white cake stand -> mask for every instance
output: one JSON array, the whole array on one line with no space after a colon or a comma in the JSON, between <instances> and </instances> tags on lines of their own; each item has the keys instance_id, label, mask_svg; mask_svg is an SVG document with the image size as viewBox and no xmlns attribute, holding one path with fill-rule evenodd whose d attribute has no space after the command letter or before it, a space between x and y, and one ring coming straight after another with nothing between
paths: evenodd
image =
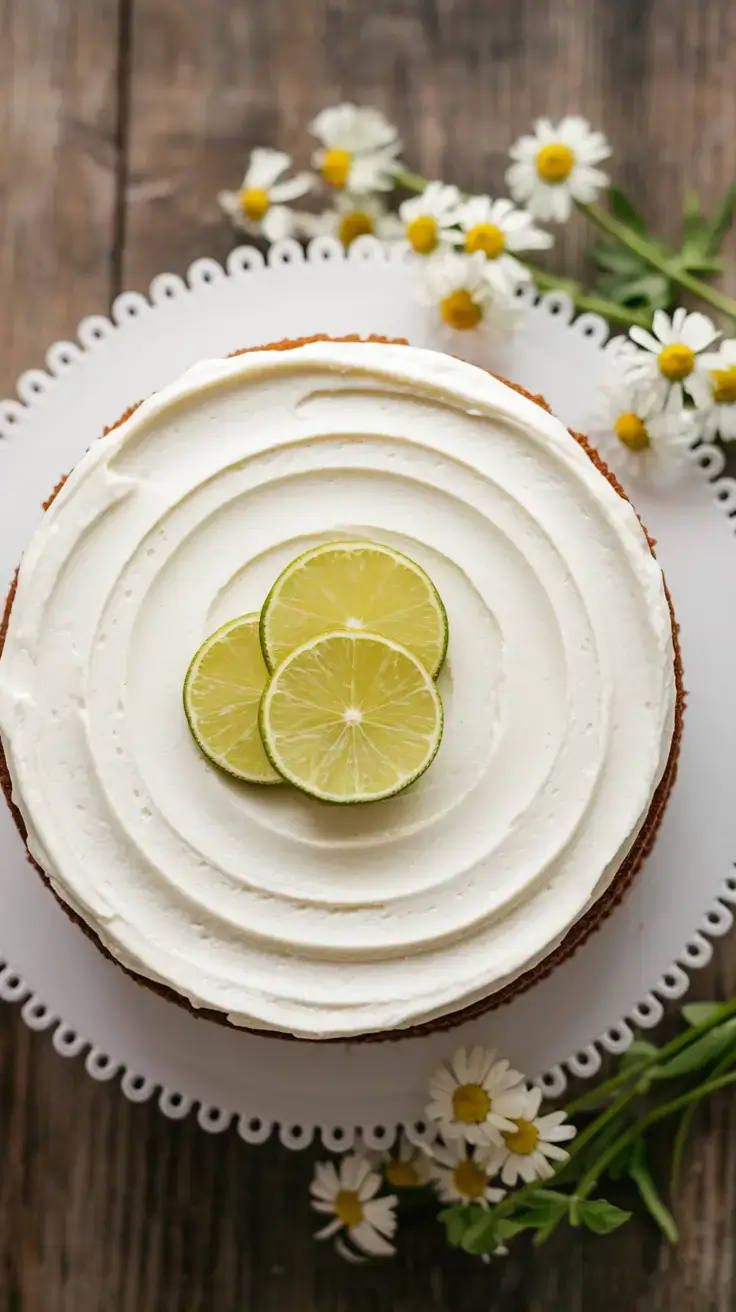
<instances>
[{"instance_id":1,"label":"white cake stand","mask_svg":"<svg viewBox=\"0 0 736 1312\"><path fill-rule=\"evenodd\" d=\"M567 1071L590 1077L600 1066L601 1049L619 1053L631 1041L631 1024L653 1026L662 1014L662 1001L686 993L689 972L710 960L711 938L730 929L736 897L732 748L736 711L736 622L729 598L736 579L736 481L722 476L723 456L713 447L701 446L690 479L667 496L637 494L637 507L657 542L679 616L689 699L679 777L655 850L622 905L574 957L513 1003L450 1032L385 1043L318 1045L255 1037L199 1019L137 985L106 959L67 918L32 869L6 807L0 808L0 998L20 1003L28 1026L51 1031L56 1051L71 1056L85 1053L86 1070L96 1079L119 1078L128 1098L144 1101L155 1093L164 1114L181 1118L196 1104L199 1123L208 1131L224 1130L236 1117L240 1134L250 1142L263 1142L275 1127L287 1147L302 1147L319 1131L328 1148L348 1147L358 1126L375 1146L390 1140L400 1122L416 1140L425 1133L421 1118L427 1076L439 1059L462 1042L492 1043L530 1076L538 1074L550 1095L563 1092ZM443 346L423 309L414 302L409 271L369 238L354 244L347 259L333 239L317 239L306 256L292 241L272 247L267 266L257 250L234 250L226 272L213 260L197 260L184 280L168 274L154 279L149 300L136 293L121 295L108 318L87 318L79 327L79 344L57 342L46 354L47 371L29 370L18 382L19 400L0 403L0 583L8 583L51 487L123 408L175 377L197 360L249 345L319 332L406 336L416 345ZM610 350L605 323L592 315L574 319L566 297L552 293L536 305L526 296L524 329L500 350L472 337L474 359L544 395L563 421L584 433Z\"/></svg>"}]
</instances>

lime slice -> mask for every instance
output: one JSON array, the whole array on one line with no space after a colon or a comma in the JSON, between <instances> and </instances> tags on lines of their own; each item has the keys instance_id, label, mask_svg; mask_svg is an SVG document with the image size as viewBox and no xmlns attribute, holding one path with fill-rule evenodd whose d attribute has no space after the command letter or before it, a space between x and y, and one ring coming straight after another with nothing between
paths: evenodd
<instances>
[{"instance_id":1,"label":"lime slice","mask_svg":"<svg viewBox=\"0 0 736 1312\"><path fill-rule=\"evenodd\" d=\"M364 541L337 541L315 548L297 558L279 577L268 596L261 615L261 642L267 665L272 671L294 650L316 636L335 630L362 631L383 636L413 652L433 677L437 676L445 656L448 638L447 617L440 596L426 573L408 558L386 545Z\"/></svg>"},{"instance_id":2,"label":"lime slice","mask_svg":"<svg viewBox=\"0 0 736 1312\"><path fill-rule=\"evenodd\" d=\"M407 787L429 767L440 745L443 725L442 702L432 679L416 656L393 641L375 634L336 632L318 636L291 653L275 672L262 698L260 718L261 736L271 762L284 778L315 798L336 803L363 803L390 797Z\"/></svg>"},{"instance_id":3,"label":"lime slice","mask_svg":"<svg viewBox=\"0 0 736 1312\"><path fill-rule=\"evenodd\" d=\"M210 761L237 778L255 783L272 784L283 782L271 765L262 745L258 723L259 705L268 676L259 641L259 614L250 614L230 621L209 637L196 653L188 669L183 690L185 712L192 733L199 747Z\"/></svg>"}]
</instances>

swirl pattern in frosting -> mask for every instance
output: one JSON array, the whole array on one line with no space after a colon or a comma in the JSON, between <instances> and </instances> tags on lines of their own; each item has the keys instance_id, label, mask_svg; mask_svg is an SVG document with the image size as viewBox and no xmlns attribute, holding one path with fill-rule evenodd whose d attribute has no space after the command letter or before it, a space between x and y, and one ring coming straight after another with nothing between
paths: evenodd
<instances>
[{"instance_id":1,"label":"swirl pattern in frosting","mask_svg":"<svg viewBox=\"0 0 736 1312\"><path fill-rule=\"evenodd\" d=\"M83 458L48 511L24 557L0 670L0 731L30 850L59 894L124 966L241 1025L319 1039L398 1029L445 1015L494 992L545 957L611 882L642 827L665 766L673 733L675 688L671 617L661 574L636 516L557 419L483 371L449 357L403 346L325 341L282 353L265 351L200 364L149 400ZM439 684L445 707L445 739L431 771L405 794L367 808L331 808L286 789L258 789L232 781L203 758L189 735L180 694L189 659L205 637L229 618L259 608L277 574L298 553L341 534L387 541L418 561L432 576L448 609L451 644Z\"/></svg>"}]
</instances>

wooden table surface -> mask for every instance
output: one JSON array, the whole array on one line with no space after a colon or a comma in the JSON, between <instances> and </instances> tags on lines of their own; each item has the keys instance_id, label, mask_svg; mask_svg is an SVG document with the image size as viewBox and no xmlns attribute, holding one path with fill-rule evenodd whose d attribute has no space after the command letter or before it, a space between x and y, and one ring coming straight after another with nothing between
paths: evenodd
<instances>
[{"instance_id":1,"label":"wooden table surface","mask_svg":"<svg viewBox=\"0 0 736 1312\"><path fill-rule=\"evenodd\" d=\"M156 272L183 271L198 255L224 256L233 241L214 204L219 187L237 185L249 147L264 143L306 154L305 123L318 108L345 98L378 105L401 125L411 166L474 190L501 190L507 144L539 114L584 113L615 142L614 172L641 199L649 219L666 233L676 233L683 187L696 187L708 205L736 173L736 5L730 0L305 0L0 0L0 338L0 394L12 395L17 373L41 362L50 341L71 337L81 316L103 310L121 288L145 289ZM314 1151L291 1154L276 1144L248 1148L231 1132L210 1138L193 1121L168 1122L152 1103L131 1105L117 1087L88 1080L81 1060L61 1060L46 1036L28 1032L14 1006L0 1006L0 1312L286 1312L450 1309L454 1312L728 1312L736 1307L736 1103L726 1096L700 1116L677 1208L683 1241L669 1250L644 1219L605 1239L568 1231L534 1256L526 1249L490 1269L445 1249L432 1222L408 1228L397 1260L356 1271L314 1243L306 1193ZM736 940L697 979L697 996L722 995L736 990ZM579 272L585 235L575 221L563 232L553 259L560 271Z\"/></svg>"}]
</instances>

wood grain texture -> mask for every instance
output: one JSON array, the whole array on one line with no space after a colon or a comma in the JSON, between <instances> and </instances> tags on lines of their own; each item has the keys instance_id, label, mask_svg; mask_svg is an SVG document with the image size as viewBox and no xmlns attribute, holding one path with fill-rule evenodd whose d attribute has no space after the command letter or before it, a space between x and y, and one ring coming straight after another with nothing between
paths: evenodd
<instances>
[{"instance_id":1,"label":"wood grain texture","mask_svg":"<svg viewBox=\"0 0 736 1312\"><path fill-rule=\"evenodd\" d=\"M181 273L197 255L224 255L233 241L213 202L219 188L238 184L251 145L283 145L304 162L309 152L303 124L317 109L344 96L380 105L401 124L411 166L473 189L501 189L507 143L538 114L581 110L607 131L616 144L615 173L638 195L651 222L675 234L683 186L694 186L709 204L736 172L736 9L731 0L532 0L370 0L106 0L0 0L0 288L4 305L0 370L6 395L19 371L39 362L53 338L72 336L79 316L102 309L121 284L143 289L164 268ZM736 1304L736 1105L726 1096L705 1110L697 1123L678 1205L682 1244L668 1251L648 1224L638 1220L606 1240L565 1232L533 1259L527 1249L489 1269L446 1250L431 1222L409 1224L396 1262L354 1270L314 1243L306 1190L315 1150L293 1155L274 1144L248 1149L233 1133L208 1137L192 1121L168 1123L152 1104L130 1105L115 1086L90 1082L80 1061L61 1061L46 1036L30 1035L13 1007L0 1007L0 1312L321 1312L419 1312L563 1312L731 1312ZM726 942L695 984L700 997L736 992L736 945ZM580 270L587 233L574 221L562 235L552 259L561 271Z\"/></svg>"}]
</instances>

